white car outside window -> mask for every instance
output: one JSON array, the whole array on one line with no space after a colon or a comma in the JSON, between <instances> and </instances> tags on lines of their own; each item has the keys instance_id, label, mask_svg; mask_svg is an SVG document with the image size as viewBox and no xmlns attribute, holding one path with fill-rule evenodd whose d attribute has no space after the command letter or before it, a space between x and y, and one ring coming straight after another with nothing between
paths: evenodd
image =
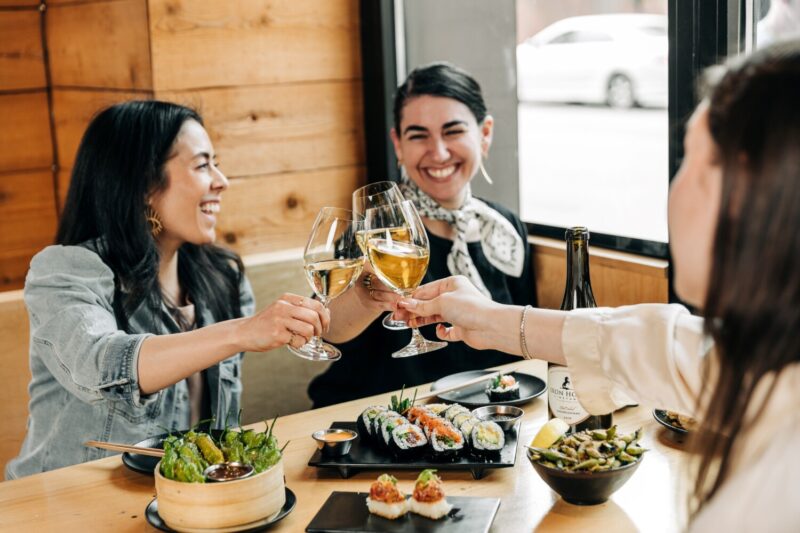
<instances>
[{"instance_id":1,"label":"white car outside window","mask_svg":"<svg viewBox=\"0 0 800 533\"><path fill-rule=\"evenodd\" d=\"M517 47L518 95L520 101L603 104L618 108L629 108L634 106L667 107L667 18L660 15L614 14L606 15L572 17L555 22Z\"/></svg>"}]
</instances>

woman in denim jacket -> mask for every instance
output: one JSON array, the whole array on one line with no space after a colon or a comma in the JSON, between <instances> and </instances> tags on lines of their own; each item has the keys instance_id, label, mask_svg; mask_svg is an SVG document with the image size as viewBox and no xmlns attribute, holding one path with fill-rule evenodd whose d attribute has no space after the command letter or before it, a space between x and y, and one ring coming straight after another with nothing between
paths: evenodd
<instances>
[{"instance_id":1,"label":"woman in denim jacket","mask_svg":"<svg viewBox=\"0 0 800 533\"><path fill-rule=\"evenodd\" d=\"M90 123L79 148L56 241L33 258L23 291L30 320L30 362L32 374L27 434L19 455L7 465L6 478L16 478L103 457L107 452L82 446L87 439L132 443L166 430L185 429L200 419L214 418L216 427L237 418L241 391L240 372L242 351L266 351L288 343L298 348L327 327L329 315L316 300L287 293L255 315L252 292L238 255L213 245L221 195L229 183L218 167L213 147L198 115L186 107L158 101L130 101L104 110Z\"/></svg>"}]
</instances>

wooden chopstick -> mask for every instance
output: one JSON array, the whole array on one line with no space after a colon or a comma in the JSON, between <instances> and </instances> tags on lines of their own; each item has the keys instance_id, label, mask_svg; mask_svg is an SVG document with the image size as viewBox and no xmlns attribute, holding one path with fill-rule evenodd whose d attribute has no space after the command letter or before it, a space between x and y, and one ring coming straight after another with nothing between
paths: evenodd
<instances>
[{"instance_id":1,"label":"wooden chopstick","mask_svg":"<svg viewBox=\"0 0 800 533\"><path fill-rule=\"evenodd\" d=\"M142 455L157 457L163 457L165 453L163 449L144 447L99 441L91 440L84 443L84 446L104 449L112 451L125 452Z\"/></svg>"},{"instance_id":2,"label":"wooden chopstick","mask_svg":"<svg viewBox=\"0 0 800 533\"><path fill-rule=\"evenodd\" d=\"M455 385L439 389L417 396L416 401L423 400L466 387L493 379L502 373L500 372L494 372L476 378L465 381Z\"/></svg>"}]
</instances>

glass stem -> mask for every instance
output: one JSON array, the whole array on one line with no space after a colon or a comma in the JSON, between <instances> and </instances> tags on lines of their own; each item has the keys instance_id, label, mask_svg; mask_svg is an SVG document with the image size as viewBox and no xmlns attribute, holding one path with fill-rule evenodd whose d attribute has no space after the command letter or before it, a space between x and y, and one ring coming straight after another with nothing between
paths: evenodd
<instances>
[{"instance_id":1,"label":"glass stem","mask_svg":"<svg viewBox=\"0 0 800 533\"><path fill-rule=\"evenodd\" d=\"M427 340L423 337L418 328L412 328L412 337L410 343L412 345L418 346L422 346L426 344Z\"/></svg>"},{"instance_id":2,"label":"glass stem","mask_svg":"<svg viewBox=\"0 0 800 533\"><path fill-rule=\"evenodd\" d=\"M319 350L323 350L323 341L321 336L313 335L309 342L309 343L313 348ZM325 309L327 309L330 300L326 298L320 298L320 301Z\"/></svg>"}]
</instances>

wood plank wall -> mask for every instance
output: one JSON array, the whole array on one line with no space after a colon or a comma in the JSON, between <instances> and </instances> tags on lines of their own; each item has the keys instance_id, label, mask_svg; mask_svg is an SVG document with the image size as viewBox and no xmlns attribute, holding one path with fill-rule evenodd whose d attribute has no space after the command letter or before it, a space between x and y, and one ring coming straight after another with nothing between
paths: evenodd
<instances>
[{"instance_id":1,"label":"wood plank wall","mask_svg":"<svg viewBox=\"0 0 800 533\"><path fill-rule=\"evenodd\" d=\"M231 184L223 202L218 234L220 240L242 254L260 253L302 246L318 209L324 205L348 205L350 192L365 181L358 0L227 0L223 2L212 0L0 0L0 111L15 127L0 130L0 206L7 212L0 235L0 290L21 287L31 255L52 241L59 209L64 202L77 146L89 120L100 109L117 102L137 98L157 98L192 106L200 111Z\"/></svg>"},{"instance_id":2,"label":"wood plank wall","mask_svg":"<svg viewBox=\"0 0 800 533\"><path fill-rule=\"evenodd\" d=\"M0 5L0 114L4 119L4 127L0 128L0 209L4 214L0 221L0 289L21 286L31 255L51 241L55 230L57 213L54 189L53 147L52 143L42 33L42 16L38 0L1 0Z\"/></svg>"}]
</instances>

